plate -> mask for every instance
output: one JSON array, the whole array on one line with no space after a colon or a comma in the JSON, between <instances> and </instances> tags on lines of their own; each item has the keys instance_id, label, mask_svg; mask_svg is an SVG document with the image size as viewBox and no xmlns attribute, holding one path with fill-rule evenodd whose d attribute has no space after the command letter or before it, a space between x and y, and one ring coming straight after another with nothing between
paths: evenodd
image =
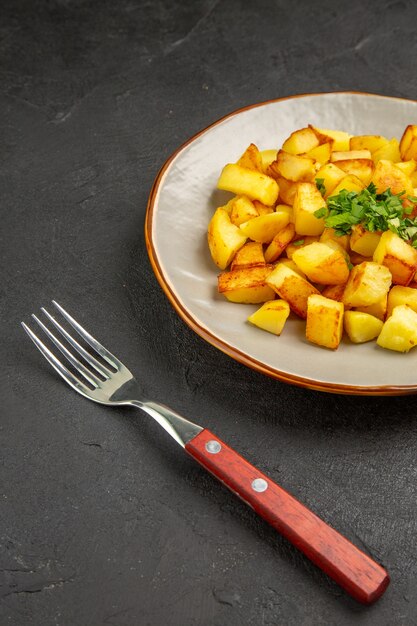
<instances>
[{"instance_id":1,"label":"plate","mask_svg":"<svg viewBox=\"0 0 417 626\"><path fill-rule=\"evenodd\" d=\"M203 338L241 363L279 380L309 388L337 393L359 394L397 395L417 392L417 350L402 354L380 348L373 342L354 346L345 338L335 352L307 343L304 337L305 321L289 319L281 336L276 337L249 324L246 319L259 305L232 304L217 293L217 269L211 260L207 245L207 225L216 207L223 205L232 195L216 190L217 180L223 166L229 162L235 162L252 141L262 150L280 146L290 133L310 123L319 127L344 130L354 134L377 134L400 138L406 126L417 122L417 102L369 94L344 92L295 96L252 105L231 113L188 140L166 162L155 180L148 202L145 229L147 247L152 266L160 284L177 312L190 327Z\"/></svg>"}]
</instances>

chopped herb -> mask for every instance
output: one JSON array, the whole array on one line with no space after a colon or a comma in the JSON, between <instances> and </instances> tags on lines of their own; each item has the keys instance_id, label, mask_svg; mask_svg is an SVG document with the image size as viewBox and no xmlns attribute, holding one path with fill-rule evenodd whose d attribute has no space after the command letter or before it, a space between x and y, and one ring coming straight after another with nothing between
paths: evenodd
<instances>
[{"instance_id":1,"label":"chopped herb","mask_svg":"<svg viewBox=\"0 0 417 626\"><path fill-rule=\"evenodd\" d=\"M326 217L328 216L329 212L327 208L328 207L322 207L322 208L315 211L314 213L315 217L319 218Z\"/></svg>"},{"instance_id":2,"label":"chopped herb","mask_svg":"<svg viewBox=\"0 0 417 626\"><path fill-rule=\"evenodd\" d=\"M294 241L293 244L295 246L299 246L304 244L304 239L299 239L301 240Z\"/></svg>"},{"instance_id":3,"label":"chopped herb","mask_svg":"<svg viewBox=\"0 0 417 626\"><path fill-rule=\"evenodd\" d=\"M316 178L315 180L317 189L319 190L322 196L324 196L326 192L326 188L324 184L324 178Z\"/></svg>"},{"instance_id":4,"label":"chopped herb","mask_svg":"<svg viewBox=\"0 0 417 626\"><path fill-rule=\"evenodd\" d=\"M404 193L394 194L388 189L382 193L377 193L376 185L372 183L360 192L343 190L335 196L329 197L327 201L328 209L327 216L322 208L313 213L318 219L325 216L325 225L330 228L334 228L336 235L341 236L351 233L353 226L361 224L364 229L372 232L390 230L417 248L417 217L408 217L413 211L413 207L403 207L402 200ZM407 196L408 200L417 205L417 197Z\"/></svg>"}]
</instances>

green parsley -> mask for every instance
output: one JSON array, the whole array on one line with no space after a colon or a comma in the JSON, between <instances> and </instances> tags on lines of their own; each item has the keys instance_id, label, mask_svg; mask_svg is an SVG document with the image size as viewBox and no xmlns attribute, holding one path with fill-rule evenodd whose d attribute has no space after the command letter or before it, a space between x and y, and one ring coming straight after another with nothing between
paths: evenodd
<instances>
[{"instance_id":1,"label":"green parsley","mask_svg":"<svg viewBox=\"0 0 417 626\"><path fill-rule=\"evenodd\" d=\"M302 239L292 242L294 246L300 246L304 244L304 239Z\"/></svg>"},{"instance_id":2,"label":"green parsley","mask_svg":"<svg viewBox=\"0 0 417 626\"><path fill-rule=\"evenodd\" d=\"M316 178L315 180L317 189L319 190L322 196L324 196L326 192L326 188L324 184L324 178Z\"/></svg>"},{"instance_id":3,"label":"green parsley","mask_svg":"<svg viewBox=\"0 0 417 626\"><path fill-rule=\"evenodd\" d=\"M417 248L417 217L413 218L409 217L413 209L412 207L403 208L401 199L405 193L393 194L389 188L382 193L377 193L375 184L371 183L368 187L359 192L343 190L335 196L328 197L326 210L322 208L313 213L318 218L324 217L326 227L333 228L338 236L350 234L353 226L361 224L365 230L373 232L390 230ZM417 197L407 196L410 201L417 205Z\"/></svg>"}]
</instances>

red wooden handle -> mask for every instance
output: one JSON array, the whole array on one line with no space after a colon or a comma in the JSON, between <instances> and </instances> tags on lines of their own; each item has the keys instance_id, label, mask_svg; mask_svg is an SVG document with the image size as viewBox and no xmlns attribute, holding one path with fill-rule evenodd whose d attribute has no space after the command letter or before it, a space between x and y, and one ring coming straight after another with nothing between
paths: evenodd
<instances>
[{"instance_id":1,"label":"red wooden handle","mask_svg":"<svg viewBox=\"0 0 417 626\"><path fill-rule=\"evenodd\" d=\"M256 511L261 516L358 601L369 604L375 601L383 594L389 583L389 575L383 568L349 541L294 498L209 431L205 429L185 446L186 451Z\"/></svg>"}]
</instances>

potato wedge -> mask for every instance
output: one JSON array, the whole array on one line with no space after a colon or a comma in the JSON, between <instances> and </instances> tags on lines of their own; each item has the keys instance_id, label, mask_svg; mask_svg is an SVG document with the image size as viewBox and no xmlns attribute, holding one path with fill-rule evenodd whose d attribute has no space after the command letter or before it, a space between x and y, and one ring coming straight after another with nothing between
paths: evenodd
<instances>
[{"instance_id":1,"label":"potato wedge","mask_svg":"<svg viewBox=\"0 0 417 626\"><path fill-rule=\"evenodd\" d=\"M343 329L344 306L342 302L338 302L320 295L313 294L308 297L306 324L306 336L307 340L320 346L332 349L336 349L339 345L342 337Z\"/></svg>"},{"instance_id":2,"label":"potato wedge","mask_svg":"<svg viewBox=\"0 0 417 626\"><path fill-rule=\"evenodd\" d=\"M255 207L254 203L246 196L236 196L232 201L230 214L230 218L232 223L237 226L255 217L259 216L258 210Z\"/></svg>"},{"instance_id":3,"label":"potato wedge","mask_svg":"<svg viewBox=\"0 0 417 626\"><path fill-rule=\"evenodd\" d=\"M385 322L377 339L377 344L382 347L388 349L401 352L407 352L417 344L417 313L406 305L399 305L393 309L391 316Z\"/></svg>"},{"instance_id":4,"label":"potato wedge","mask_svg":"<svg viewBox=\"0 0 417 626\"><path fill-rule=\"evenodd\" d=\"M383 325L383 321L367 313L356 311L346 311L344 315L344 328L350 340L354 343L364 343L375 339L381 332Z\"/></svg>"},{"instance_id":5,"label":"potato wedge","mask_svg":"<svg viewBox=\"0 0 417 626\"><path fill-rule=\"evenodd\" d=\"M275 261L282 253L293 238L295 234L295 229L294 224L290 223L276 234L269 245L265 251L265 259L267 263L271 263Z\"/></svg>"},{"instance_id":6,"label":"potato wedge","mask_svg":"<svg viewBox=\"0 0 417 626\"><path fill-rule=\"evenodd\" d=\"M250 169L242 167L236 164L227 164L223 169L217 184L218 188L226 191L230 191L238 195L243 195L248 196L251 200L255 199L269 206L274 205L278 197L279 188L277 182L272 178L260 172Z\"/></svg>"},{"instance_id":7,"label":"potato wedge","mask_svg":"<svg viewBox=\"0 0 417 626\"><path fill-rule=\"evenodd\" d=\"M220 269L224 270L228 266L238 250L244 245L247 239L246 235L238 227L231 223L229 214L222 208L218 208L214 214L208 226L208 242L209 248L213 261Z\"/></svg>"},{"instance_id":8,"label":"potato wedge","mask_svg":"<svg viewBox=\"0 0 417 626\"><path fill-rule=\"evenodd\" d=\"M337 246L336 250L325 243L318 242L314 242L294 252L292 259L308 278L311 282L326 285L338 285L347 283L349 275L349 270L345 255Z\"/></svg>"},{"instance_id":9,"label":"potato wedge","mask_svg":"<svg viewBox=\"0 0 417 626\"><path fill-rule=\"evenodd\" d=\"M254 241L265 243L270 243L277 233L283 229L289 222L292 208L285 205L279 205L278 210L272 213L256 217L240 225L240 229L243 233L245 235Z\"/></svg>"},{"instance_id":10,"label":"potato wedge","mask_svg":"<svg viewBox=\"0 0 417 626\"><path fill-rule=\"evenodd\" d=\"M307 314L307 303L308 297L312 294L319 294L319 291L305 279L285 264L278 264L275 268L269 275L266 280L267 283L280 297L288 302L292 311L305 320Z\"/></svg>"},{"instance_id":11,"label":"potato wedge","mask_svg":"<svg viewBox=\"0 0 417 626\"><path fill-rule=\"evenodd\" d=\"M261 154L259 150L255 144L251 143L242 155L237 162L238 165L245 168L258 171L263 173L263 169L262 158Z\"/></svg>"},{"instance_id":12,"label":"potato wedge","mask_svg":"<svg viewBox=\"0 0 417 626\"><path fill-rule=\"evenodd\" d=\"M379 242L374 252L373 261L387 267L391 273L393 284L407 286L413 279L417 269L417 250L410 245L395 233L391 231L387 231L382 234Z\"/></svg>"},{"instance_id":13,"label":"potato wedge","mask_svg":"<svg viewBox=\"0 0 417 626\"><path fill-rule=\"evenodd\" d=\"M343 296L343 301L346 306L351 307L356 307L367 306L379 301L387 294L391 284L392 277L388 268L380 264L373 262L365 262L354 267L351 271L349 277Z\"/></svg>"},{"instance_id":14,"label":"potato wedge","mask_svg":"<svg viewBox=\"0 0 417 626\"><path fill-rule=\"evenodd\" d=\"M294 221L296 232L301 235L309 235L313 236L322 234L325 226L324 218L318 218L314 215L315 211L323 208L326 204L317 188L316 184L306 182L298 185L294 200L293 208L294 212Z\"/></svg>"},{"instance_id":15,"label":"potato wedge","mask_svg":"<svg viewBox=\"0 0 417 626\"><path fill-rule=\"evenodd\" d=\"M251 267L224 272L218 276L218 291L226 297L229 301L237 303L256 304L272 300L275 296L274 290L265 283L273 268L270 264L262 267Z\"/></svg>"},{"instance_id":16,"label":"potato wedge","mask_svg":"<svg viewBox=\"0 0 417 626\"><path fill-rule=\"evenodd\" d=\"M279 150L277 154L277 159L270 166L269 170L272 170L277 176L282 177L292 182L309 181L313 178L316 172L314 165L314 160L303 156L294 155L284 151L285 150Z\"/></svg>"},{"instance_id":17,"label":"potato wedge","mask_svg":"<svg viewBox=\"0 0 417 626\"><path fill-rule=\"evenodd\" d=\"M262 329L276 335L280 335L284 327L286 321L290 313L290 308L288 303L284 300L280 299L265 302L255 313L248 317L249 322Z\"/></svg>"},{"instance_id":18,"label":"potato wedge","mask_svg":"<svg viewBox=\"0 0 417 626\"><path fill-rule=\"evenodd\" d=\"M266 264L262 244L257 242L246 242L243 247L238 250L231 264L231 270L242 269L248 267L265 266Z\"/></svg>"}]
</instances>

